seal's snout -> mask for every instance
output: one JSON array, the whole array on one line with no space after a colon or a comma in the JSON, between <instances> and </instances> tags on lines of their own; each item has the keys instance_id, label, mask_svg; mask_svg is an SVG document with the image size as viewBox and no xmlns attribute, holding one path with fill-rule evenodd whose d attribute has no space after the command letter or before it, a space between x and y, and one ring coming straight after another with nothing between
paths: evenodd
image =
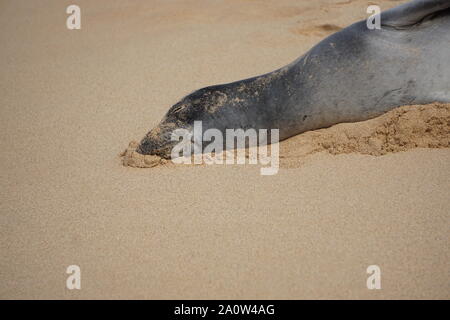
<instances>
[{"instance_id":1,"label":"seal's snout","mask_svg":"<svg viewBox=\"0 0 450 320\"><path fill-rule=\"evenodd\" d=\"M137 152L143 154L153 154L154 152L157 148L156 144L154 143L149 139L144 138L138 145L136 149Z\"/></svg>"},{"instance_id":2,"label":"seal's snout","mask_svg":"<svg viewBox=\"0 0 450 320\"><path fill-rule=\"evenodd\" d=\"M163 158L168 159L170 158L172 148L176 145L176 141L172 141L172 132L174 128L173 125L162 123L156 127L149 132L141 141L138 146L136 150L139 153L145 155L157 155Z\"/></svg>"}]
</instances>

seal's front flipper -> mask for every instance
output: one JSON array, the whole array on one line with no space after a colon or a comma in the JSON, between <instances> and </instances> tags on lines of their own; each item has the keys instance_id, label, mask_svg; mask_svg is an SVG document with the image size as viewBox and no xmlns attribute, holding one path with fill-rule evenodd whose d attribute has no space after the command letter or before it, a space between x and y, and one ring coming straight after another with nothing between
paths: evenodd
<instances>
[{"instance_id":1,"label":"seal's front flipper","mask_svg":"<svg viewBox=\"0 0 450 320\"><path fill-rule=\"evenodd\" d=\"M381 24L384 26L401 29L413 26L421 22L430 16L450 8L450 0L415 0L381 13Z\"/></svg>"}]
</instances>

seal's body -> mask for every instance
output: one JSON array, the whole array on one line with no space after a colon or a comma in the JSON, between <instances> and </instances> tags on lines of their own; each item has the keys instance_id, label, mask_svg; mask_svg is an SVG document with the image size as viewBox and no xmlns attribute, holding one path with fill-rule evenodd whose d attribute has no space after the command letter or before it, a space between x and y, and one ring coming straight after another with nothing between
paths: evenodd
<instances>
[{"instance_id":1,"label":"seal's body","mask_svg":"<svg viewBox=\"0 0 450 320\"><path fill-rule=\"evenodd\" d=\"M337 123L367 120L401 105L430 103L435 101L450 102L450 0L417 0L381 13L381 29L369 30L365 21L358 22L328 37L294 62L278 70L264 75L231 83L203 88L185 97L171 108L158 126L149 132L136 150L143 154L155 154L169 159L175 141L170 141L173 130L180 128L191 130L195 121L202 121L203 129L215 128L224 133L226 129L279 129L280 140L306 131L330 126Z\"/></svg>"}]
</instances>

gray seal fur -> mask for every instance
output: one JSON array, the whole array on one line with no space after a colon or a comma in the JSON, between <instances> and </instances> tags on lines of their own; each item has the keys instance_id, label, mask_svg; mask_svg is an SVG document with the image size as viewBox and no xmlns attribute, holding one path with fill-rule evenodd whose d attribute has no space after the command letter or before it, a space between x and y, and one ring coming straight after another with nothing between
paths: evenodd
<instances>
[{"instance_id":1,"label":"gray seal fur","mask_svg":"<svg viewBox=\"0 0 450 320\"><path fill-rule=\"evenodd\" d=\"M450 102L450 0L416 0L381 13L381 29L369 30L365 20L356 23L326 38L301 57L284 67L267 74L235 82L203 88L190 94L171 107L158 126L152 129L141 141L136 151L142 154L153 154L169 159L172 147L178 142L171 140L171 134L176 129L182 128L192 130L194 121L202 121L203 130L217 128L225 135L225 129L279 129L280 140L311 130L332 126L337 123L363 121L380 115L398 106L412 104L424 104L434 102Z\"/></svg>"}]
</instances>

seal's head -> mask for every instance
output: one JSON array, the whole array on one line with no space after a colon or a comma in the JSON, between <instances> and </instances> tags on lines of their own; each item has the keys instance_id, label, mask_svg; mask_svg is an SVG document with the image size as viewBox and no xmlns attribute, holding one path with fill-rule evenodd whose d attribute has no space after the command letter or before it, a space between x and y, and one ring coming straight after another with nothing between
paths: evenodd
<instances>
[{"instance_id":1,"label":"seal's head","mask_svg":"<svg viewBox=\"0 0 450 320\"><path fill-rule=\"evenodd\" d=\"M136 151L145 155L157 155L166 159L170 159L172 149L179 141L172 141L172 135L176 129L184 129L192 133L195 121L201 121L207 126L216 120L221 119L223 108L227 103L227 94L220 90L220 86L214 86L201 89L187 96L171 107L160 123L154 128L142 139Z\"/></svg>"}]
</instances>

